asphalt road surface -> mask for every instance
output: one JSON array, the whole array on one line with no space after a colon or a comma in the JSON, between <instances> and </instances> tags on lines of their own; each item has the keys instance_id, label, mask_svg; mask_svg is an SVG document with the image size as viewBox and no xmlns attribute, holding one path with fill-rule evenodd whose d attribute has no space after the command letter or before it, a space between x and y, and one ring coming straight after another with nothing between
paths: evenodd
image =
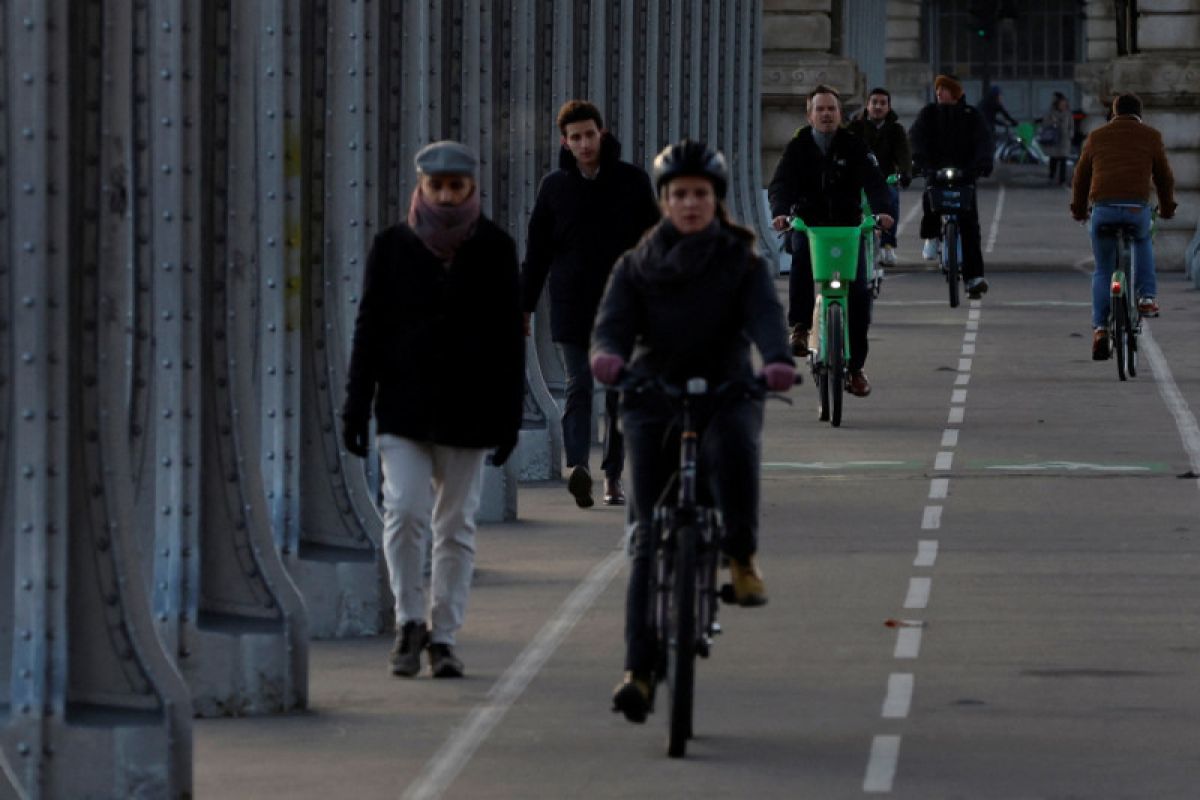
<instances>
[{"instance_id":1,"label":"asphalt road surface","mask_svg":"<svg viewBox=\"0 0 1200 800\"><path fill-rule=\"evenodd\" d=\"M985 191L981 216L993 290L981 301L949 309L943 280L917 258L911 191L905 194L902 268L891 272L875 310L868 370L875 389L869 399L847 398L842 428L818 422L812 381L792 391L794 405L770 404L764 440L761 557L771 601L762 609L722 609L723 635L698 672L695 736L685 760L665 757L665 701L645 726L633 726L609 711L609 695L621 672L625 563L621 509L577 510L562 484L521 487L519 522L481 528L476 583L459 647L468 675L458 682L392 678L385 667L390 637L313 643L309 713L280 717L196 722L195 786L199 798L849 798L880 794L903 798L1192 798L1200 796L1200 506L1200 295L1177 273L1159 276L1162 317L1147 323L1138 377L1119 383L1114 362L1091 361L1087 237L1065 214L1065 193L1013 183Z\"/></svg>"}]
</instances>

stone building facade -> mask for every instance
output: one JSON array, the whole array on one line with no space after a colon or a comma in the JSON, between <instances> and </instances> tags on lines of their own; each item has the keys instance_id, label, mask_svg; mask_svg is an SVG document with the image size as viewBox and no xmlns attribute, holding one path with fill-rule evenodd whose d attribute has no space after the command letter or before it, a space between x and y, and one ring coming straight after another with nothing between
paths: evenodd
<instances>
[{"instance_id":1,"label":"stone building facade","mask_svg":"<svg viewBox=\"0 0 1200 800\"><path fill-rule=\"evenodd\" d=\"M764 0L763 140L762 147L765 178L769 176L790 135L805 122L804 103L807 92L818 83L832 84L843 93L849 112L861 108L867 90L879 73L869 78L864 63L870 59L872 40L885 54L882 75L901 121L908 125L930 96L934 62L922 50L922 23L939 10L939 0ZM1123 5L1135 8L1135 40L1118 42L1117 5L1111 0L1089 0L1080 3L1083 36L1082 59L1073 69L1081 106L1091 119L1103 119L1106 101L1116 92L1133 91L1144 99L1146 122L1163 132L1177 184L1179 212L1174 220L1161 223L1155 246L1162 270L1183 270L1187 244L1197 234L1200 198L1200 0L1141 0ZM860 29L868 30L867 46L851 34ZM867 58L848 55L855 46Z\"/></svg>"}]
</instances>

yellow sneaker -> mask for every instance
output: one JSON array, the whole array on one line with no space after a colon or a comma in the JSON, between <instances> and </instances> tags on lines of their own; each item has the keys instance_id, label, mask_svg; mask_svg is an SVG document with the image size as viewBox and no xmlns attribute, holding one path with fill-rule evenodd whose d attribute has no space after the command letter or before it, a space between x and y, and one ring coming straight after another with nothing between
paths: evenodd
<instances>
[{"instance_id":1,"label":"yellow sneaker","mask_svg":"<svg viewBox=\"0 0 1200 800\"><path fill-rule=\"evenodd\" d=\"M734 593L737 604L744 607L760 606L767 604L767 595L764 581L752 555L743 562L733 558L729 559L730 568Z\"/></svg>"}]
</instances>

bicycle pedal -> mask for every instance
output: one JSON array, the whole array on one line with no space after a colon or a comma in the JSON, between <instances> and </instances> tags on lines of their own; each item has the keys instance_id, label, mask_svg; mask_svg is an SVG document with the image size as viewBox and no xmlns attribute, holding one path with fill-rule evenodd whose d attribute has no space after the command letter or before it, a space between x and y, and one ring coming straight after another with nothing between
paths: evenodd
<instances>
[{"instance_id":1,"label":"bicycle pedal","mask_svg":"<svg viewBox=\"0 0 1200 800\"><path fill-rule=\"evenodd\" d=\"M714 621L710 625L710 636L717 636L722 634L723 630L719 622Z\"/></svg>"},{"instance_id":2,"label":"bicycle pedal","mask_svg":"<svg viewBox=\"0 0 1200 800\"><path fill-rule=\"evenodd\" d=\"M696 654L698 657L708 659L711 653L711 641L706 638L703 638L696 642Z\"/></svg>"},{"instance_id":3,"label":"bicycle pedal","mask_svg":"<svg viewBox=\"0 0 1200 800\"><path fill-rule=\"evenodd\" d=\"M729 605L736 605L737 601L736 594L733 585L730 583L726 583L721 586L719 594L721 601Z\"/></svg>"}]
</instances>

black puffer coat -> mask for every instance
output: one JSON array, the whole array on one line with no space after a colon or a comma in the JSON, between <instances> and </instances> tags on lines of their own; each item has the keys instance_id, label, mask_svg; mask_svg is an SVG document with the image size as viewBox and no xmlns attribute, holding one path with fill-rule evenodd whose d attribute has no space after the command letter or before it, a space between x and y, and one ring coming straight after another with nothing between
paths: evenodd
<instances>
[{"instance_id":1,"label":"black puffer coat","mask_svg":"<svg viewBox=\"0 0 1200 800\"><path fill-rule=\"evenodd\" d=\"M516 248L511 237L482 215L473 234L462 244L448 267L432 254L406 223L395 225L376 236L368 260L353 338L344 415L347 426L368 420L373 401L378 431L424 442L460 447L491 448L515 442L522 420L525 345L519 299Z\"/></svg>"},{"instance_id":2,"label":"black puffer coat","mask_svg":"<svg viewBox=\"0 0 1200 800\"><path fill-rule=\"evenodd\" d=\"M712 384L752 376L750 344L756 345L765 363L780 362L793 363L783 311L764 261L753 251L753 244L737 232L716 222L711 229L684 237L665 219L635 248L621 258L614 269L598 313L591 349L622 355L635 368L678 383L691 377L704 377Z\"/></svg>"},{"instance_id":3,"label":"black puffer coat","mask_svg":"<svg viewBox=\"0 0 1200 800\"><path fill-rule=\"evenodd\" d=\"M880 169L885 176L897 173L911 179L912 171L912 159L907 134L894 111L889 110L882 125L876 125L865 110L847 125L848 130L863 140L876 157Z\"/></svg>"},{"instance_id":4,"label":"black puffer coat","mask_svg":"<svg viewBox=\"0 0 1200 800\"><path fill-rule=\"evenodd\" d=\"M551 330L553 340L587 346L598 306L611 271L618 257L638 242L646 231L660 219L660 213L648 175L642 169L620 160L620 144L607 132L602 139L599 172L595 179L584 178L568 148L560 151L560 168L546 176L541 184L528 227L528 245L522 271L522 310L533 312L549 274Z\"/></svg>"},{"instance_id":5,"label":"black puffer coat","mask_svg":"<svg viewBox=\"0 0 1200 800\"><path fill-rule=\"evenodd\" d=\"M862 222L861 193L865 190L874 213L886 212L890 199L885 180L874 157L863 140L843 128L836 130L828 154L823 154L814 138L812 126L804 126L789 142L776 168L768 189L768 193L772 216L790 215L793 207L806 224L820 226L853 226Z\"/></svg>"},{"instance_id":6,"label":"black puffer coat","mask_svg":"<svg viewBox=\"0 0 1200 800\"><path fill-rule=\"evenodd\" d=\"M993 166L992 137L982 114L961 98L954 104L929 103L920 111L909 132L914 168L918 174L950 166L969 172L973 176L989 176Z\"/></svg>"}]
</instances>

